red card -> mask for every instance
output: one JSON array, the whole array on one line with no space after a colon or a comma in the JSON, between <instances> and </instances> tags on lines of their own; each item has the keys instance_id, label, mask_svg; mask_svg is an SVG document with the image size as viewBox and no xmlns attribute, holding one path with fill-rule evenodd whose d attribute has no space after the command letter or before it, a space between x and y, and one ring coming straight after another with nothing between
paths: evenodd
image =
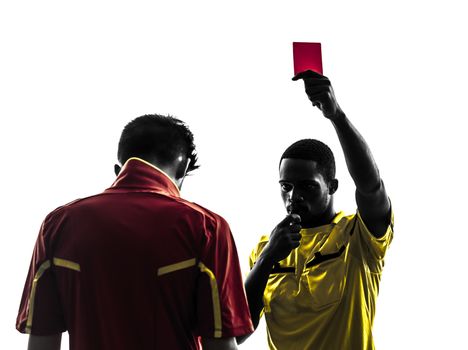
<instances>
[{"instance_id":1,"label":"red card","mask_svg":"<svg viewBox=\"0 0 468 350\"><path fill-rule=\"evenodd\" d=\"M294 75L307 70L311 70L323 75L322 61L321 48L321 43L294 42L293 43L293 48L294 70Z\"/></svg>"}]
</instances>

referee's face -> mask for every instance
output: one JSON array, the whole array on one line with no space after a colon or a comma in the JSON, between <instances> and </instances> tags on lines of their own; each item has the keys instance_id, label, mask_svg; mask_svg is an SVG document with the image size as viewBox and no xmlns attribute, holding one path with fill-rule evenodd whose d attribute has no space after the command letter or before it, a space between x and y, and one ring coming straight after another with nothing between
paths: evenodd
<instances>
[{"instance_id":1,"label":"referee's face","mask_svg":"<svg viewBox=\"0 0 468 350\"><path fill-rule=\"evenodd\" d=\"M301 218L301 223L303 227L312 227L323 221L323 217L329 210L332 205L332 196L335 190L331 190L329 184L325 179L321 171L317 170L317 162L310 160L306 160L285 158L281 162L279 172L280 177L281 195L286 209L289 214L293 213L298 214Z\"/></svg>"}]
</instances>

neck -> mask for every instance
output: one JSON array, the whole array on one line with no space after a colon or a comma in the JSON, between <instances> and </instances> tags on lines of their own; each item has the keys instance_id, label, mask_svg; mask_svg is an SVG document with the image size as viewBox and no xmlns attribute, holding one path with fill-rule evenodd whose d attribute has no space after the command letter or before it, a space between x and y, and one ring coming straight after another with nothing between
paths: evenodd
<instances>
[{"instance_id":1,"label":"neck","mask_svg":"<svg viewBox=\"0 0 468 350\"><path fill-rule=\"evenodd\" d=\"M167 166L160 164L157 160L148 158L146 159L138 158L141 160L157 168L157 169L161 171L170 178L180 191L182 183L181 179L176 179L176 174L177 170L173 167L175 166Z\"/></svg>"},{"instance_id":2,"label":"neck","mask_svg":"<svg viewBox=\"0 0 468 350\"><path fill-rule=\"evenodd\" d=\"M330 206L326 211L319 216L317 217L313 217L308 220L304 221L301 223L303 228L311 228L331 224L336 215L336 211L334 210L333 206Z\"/></svg>"},{"instance_id":3,"label":"neck","mask_svg":"<svg viewBox=\"0 0 468 350\"><path fill-rule=\"evenodd\" d=\"M160 170L164 172L167 176L171 178L171 179L176 185L179 189L180 191L182 184L182 183L181 179L177 179L176 176L176 170L172 167L168 167L157 165L156 165Z\"/></svg>"}]
</instances>

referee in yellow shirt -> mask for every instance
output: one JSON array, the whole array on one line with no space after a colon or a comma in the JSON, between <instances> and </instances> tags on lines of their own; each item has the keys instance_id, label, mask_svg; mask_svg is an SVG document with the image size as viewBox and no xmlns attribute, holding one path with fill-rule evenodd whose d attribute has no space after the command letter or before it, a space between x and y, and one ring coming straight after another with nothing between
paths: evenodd
<instances>
[{"instance_id":1,"label":"referee in yellow shirt","mask_svg":"<svg viewBox=\"0 0 468 350\"><path fill-rule=\"evenodd\" d=\"M338 187L338 181L335 177L335 163L332 151L320 141L309 139L301 140L291 145L282 155L279 168L281 195L288 214L273 230L269 236L263 236L251 255L250 262L251 269L245 284L253 324L256 329L262 314L266 319L269 349L290 350L341 350L345 349L360 350L374 349L372 326L375 313L375 305L386 251L393 237L393 216L390 201L368 145L338 105L329 79L312 71L306 71L295 76L293 80L303 79L308 98L334 126L343 149L348 169L356 187L357 212L351 216L334 210L333 196ZM238 342L244 341L247 337L238 338Z\"/></svg>"}]
</instances>

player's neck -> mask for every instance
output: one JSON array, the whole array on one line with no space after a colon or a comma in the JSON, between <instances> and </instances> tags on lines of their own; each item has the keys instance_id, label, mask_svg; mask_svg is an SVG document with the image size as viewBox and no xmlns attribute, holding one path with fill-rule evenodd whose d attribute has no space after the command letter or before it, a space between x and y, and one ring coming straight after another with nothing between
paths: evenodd
<instances>
[{"instance_id":1,"label":"player's neck","mask_svg":"<svg viewBox=\"0 0 468 350\"><path fill-rule=\"evenodd\" d=\"M333 206L332 205L321 215L317 217L314 217L307 221L302 222L302 227L305 228L312 228L321 226L331 224L336 215L336 211L335 211Z\"/></svg>"}]
</instances>

